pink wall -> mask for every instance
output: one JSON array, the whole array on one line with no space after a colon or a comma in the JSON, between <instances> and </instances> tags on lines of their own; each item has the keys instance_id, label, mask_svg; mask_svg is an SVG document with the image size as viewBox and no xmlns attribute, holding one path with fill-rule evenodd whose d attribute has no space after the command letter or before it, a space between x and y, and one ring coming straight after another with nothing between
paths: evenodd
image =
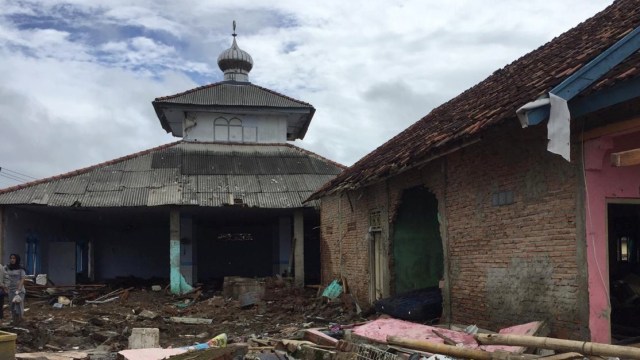
<instances>
[{"instance_id":1,"label":"pink wall","mask_svg":"<svg viewBox=\"0 0 640 360\"><path fill-rule=\"evenodd\" d=\"M608 343L610 339L609 271L608 264L607 213L607 202L613 199L640 199L640 165L616 168L610 165L610 153L628 150L640 147L640 131L635 132L616 136L610 135L587 141L584 145L586 188L586 224L587 246L588 278L590 310L590 316L589 325L592 341Z\"/></svg>"}]
</instances>

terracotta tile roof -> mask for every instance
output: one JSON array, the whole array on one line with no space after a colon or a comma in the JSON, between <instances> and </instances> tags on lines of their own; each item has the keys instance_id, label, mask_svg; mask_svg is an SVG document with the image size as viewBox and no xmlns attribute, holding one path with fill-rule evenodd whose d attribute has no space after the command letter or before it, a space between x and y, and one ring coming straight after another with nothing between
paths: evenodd
<instances>
[{"instance_id":1,"label":"terracotta tile roof","mask_svg":"<svg viewBox=\"0 0 640 360\"><path fill-rule=\"evenodd\" d=\"M315 199L340 189L353 189L370 184L411 167L418 161L448 150L454 146L475 137L486 129L514 118L518 108L546 93L588 62L640 25L640 0L618 0L604 10L570 30L495 72L491 76L435 109L412 125L361 159L315 193L310 199ZM602 88L640 75L640 54L634 54L603 77L591 88Z\"/></svg>"}]
</instances>

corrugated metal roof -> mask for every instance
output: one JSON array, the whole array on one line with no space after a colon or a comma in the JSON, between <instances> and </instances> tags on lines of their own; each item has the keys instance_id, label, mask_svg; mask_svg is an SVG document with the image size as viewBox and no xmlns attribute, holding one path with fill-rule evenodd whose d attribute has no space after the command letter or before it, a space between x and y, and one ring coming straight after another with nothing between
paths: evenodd
<instances>
[{"instance_id":1,"label":"corrugated metal roof","mask_svg":"<svg viewBox=\"0 0 640 360\"><path fill-rule=\"evenodd\" d=\"M207 193L210 192L227 192L229 188L227 175L198 175L197 188L197 192Z\"/></svg>"},{"instance_id":2,"label":"corrugated metal roof","mask_svg":"<svg viewBox=\"0 0 640 360\"><path fill-rule=\"evenodd\" d=\"M147 206L149 197L149 188L125 188L123 190L122 201L122 205L130 207L133 206Z\"/></svg>"},{"instance_id":3,"label":"corrugated metal roof","mask_svg":"<svg viewBox=\"0 0 640 360\"><path fill-rule=\"evenodd\" d=\"M49 206L63 207L67 207L72 206L77 204L81 204L84 194L67 194L55 193L50 196L48 203Z\"/></svg>"},{"instance_id":4,"label":"corrugated metal roof","mask_svg":"<svg viewBox=\"0 0 640 360\"><path fill-rule=\"evenodd\" d=\"M145 156L140 156L129 160L125 162L124 171L128 172L132 172L143 171L152 169L152 163L153 155L143 155Z\"/></svg>"},{"instance_id":5,"label":"corrugated metal roof","mask_svg":"<svg viewBox=\"0 0 640 360\"><path fill-rule=\"evenodd\" d=\"M147 206L173 205L177 204L181 204L182 195L180 186L176 184L177 185L170 185L157 188L150 189L149 193L148 202Z\"/></svg>"},{"instance_id":6,"label":"corrugated metal roof","mask_svg":"<svg viewBox=\"0 0 640 360\"><path fill-rule=\"evenodd\" d=\"M121 191L92 191L84 194L81 200L79 205L85 207L117 207L122 206L123 202L122 200L123 192Z\"/></svg>"},{"instance_id":7,"label":"corrugated metal roof","mask_svg":"<svg viewBox=\"0 0 640 360\"><path fill-rule=\"evenodd\" d=\"M242 198L244 206L252 206L274 208L284 208L310 206L302 203L306 195L334 176L323 174L327 169L338 172L343 168L339 165L291 145L253 144L241 145L182 142L110 162L105 167L95 166L83 172L78 171L7 191L0 191L0 204L38 204L60 207L78 206L83 207L155 206L169 205L222 206L233 203L233 196ZM316 162L326 162L325 169L311 165Z\"/></svg>"},{"instance_id":8,"label":"corrugated metal roof","mask_svg":"<svg viewBox=\"0 0 640 360\"><path fill-rule=\"evenodd\" d=\"M154 171L127 171L123 173L122 180L122 186L125 188L147 188L150 186L152 177L153 177Z\"/></svg>"},{"instance_id":9,"label":"corrugated metal roof","mask_svg":"<svg viewBox=\"0 0 640 360\"><path fill-rule=\"evenodd\" d=\"M106 171L96 170L92 172L87 188L87 191L91 192L98 191L111 191L118 190L121 186L123 172L114 170L115 171Z\"/></svg>"},{"instance_id":10,"label":"corrugated metal roof","mask_svg":"<svg viewBox=\"0 0 640 360\"><path fill-rule=\"evenodd\" d=\"M268 89L248 83L236 83L220 82L196 88L182 93L164 97L156 98L154 103L182 104L191 105L242 106L274 107L283 108L313 108L310 104L288 97Z\"/></svg>"},{"instance_id":11,"label":"corrugated metal roof","mask_svg":"<svg viewBox=\"0 0 640 360\"><path fill-rule=\"evenodd\" d=\"M248 175L228 175L228 179L229 191L235 194L257 193L261 191L260 182L256 176Z\"/></svg>"}]
</instances>

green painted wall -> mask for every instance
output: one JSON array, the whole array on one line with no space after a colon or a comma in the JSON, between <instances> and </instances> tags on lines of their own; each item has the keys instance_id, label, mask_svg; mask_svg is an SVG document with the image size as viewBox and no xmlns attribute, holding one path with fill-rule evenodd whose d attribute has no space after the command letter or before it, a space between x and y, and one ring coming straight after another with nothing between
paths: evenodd
<instances>
[{"instance_id":1,"label":"green painted wall","mask_svg":"<svg viewBox=\"0 0 640 360\"><path fill-rule=\"evenodd\" d=\"M395 280L395 290L397 294L411 290L434 286L438 286L439 281L443 275L443 252L438 219L438 207L436 197L423 186L404 190L394 226L393 245Z\"/></svg>"}]
</instances>

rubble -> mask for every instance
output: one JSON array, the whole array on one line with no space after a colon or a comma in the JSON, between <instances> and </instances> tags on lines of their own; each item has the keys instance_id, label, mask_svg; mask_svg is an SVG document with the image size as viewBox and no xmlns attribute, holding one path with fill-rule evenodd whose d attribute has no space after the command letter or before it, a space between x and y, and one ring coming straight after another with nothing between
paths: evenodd
<instances>
[{"instance_id":1,"label":"rubble","mask_svg":"<svg viewBox=\"0 0 640 360\"><path fill-rule=\"evenodd\" d=\"M529 360L543 357L532 352L544 353L544 360L562 360L579 358L588 355L601 355L640 359L640 349L624 346L615 346L540 337L548 335L548 329L542 320L505 328L496 333L481 329L473 325L426 325L372 314L370 319L363 318L357 307L343 300L350 295L346 282L335 283L343 288L338 296L323 296L318 287L296 288L290 282L277 278L250 281L235 277L223 291L200 286L187 295L175 296L166 291L153 291L150 286L109 288L93 288L92 292L64 289L65 295L60 295L60 289L42 292L37 298L27 298L31 310L22 328L4 326L3 330L16 333L17 359L86 360L198 359L215 360L418 360L446 360L452 357L494 360ZM47 294L52 302L60 303L58 297L65 296L70 300L68 306L54 310L43 294ZM242 303L242 295L254 294L255 303L248 306ZM120 301L101 302L116 297Z\"/></svg>"}]
</instances>

